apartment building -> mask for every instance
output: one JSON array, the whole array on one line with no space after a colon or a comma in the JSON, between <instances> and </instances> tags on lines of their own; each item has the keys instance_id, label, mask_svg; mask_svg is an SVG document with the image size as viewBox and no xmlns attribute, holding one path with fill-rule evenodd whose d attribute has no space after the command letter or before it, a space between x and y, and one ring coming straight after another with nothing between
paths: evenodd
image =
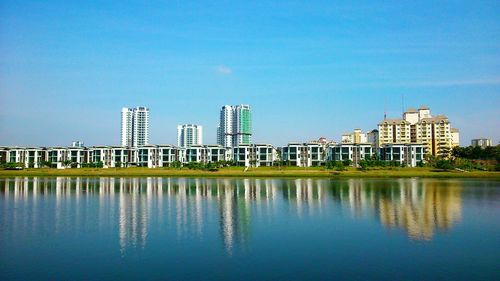
<instances>
[{"instance_id":1,"label":"apartment building","mask_svg":"<svg viewBox=\"0 0 500 281\"><path fill-rule=\"evenodd\" d=\"M478 147L486 148L487 147L492 146L492 141L491 139L483 138L479 138L477 139L472 139L471 142L471 146Z\"/></svg>"},{"instance_id":2,"label":"apartment building","mask_svg":"<svg viewBox=\"0 0 500 281\"><path fill-rule=\"evenodd\" d=\"M458 129L452 128L449 119L444 115L439 115L433 116L429 108L425 106L421 106L418 110L411 108L404 112L402 119L385 119L378 124L379 138L378 146L381 148L386 145L397 144L421 144L426 147L426 151L429 155L447 157L450 155L452 148L459 145L459 133Z\"/></svg>"},{"instance_id":3,"label":"apartment building","mask_svg":"<svg viewBox=\"0 0 500 281\"><path fill-rule=\"evenodd\" d=\"M202 145L203 143L203 129L201 125L190 124L186 124L184 125L178 125L177 128L177 146L187 148L185 147L189 147L193 145Z\"/></svg>"},{"instance_id":4,"label":"apartment building","mask_svg":"<svg viewBox=\"0 0 500 281\"><path fill-rule=\"evenodd\" d=\"M354 131L350 133L346 133L341 136L341 142L344 143L356 144L363 143L368 143L367 134L363 133L361 129L355 129Z\"/></svg>"},{"instance_id":5,"label":"apartment building","mask_svg":"<svg viewBox=\"0 0 500 281\"><path fill-rule=\"evenodd\" d=\"M149 144L149 109L145 107L137 107L135 108L122 108L121 115L121 145L127 147L135 147Z\"/></svg>"},{"instance_id":6,"label":"apartment building","mask_svg":"<svg viewBox=\"0 0 500 281\"><path fill-rule=\"evenodd\" d=\"M226 105L221 108L220 113L220 121L217 130L217 144L218 144L224 147L235 147L241 144L250 144L252 139L252 122L251 109L249 105L242 105L244 104L234 106Z\"/></svg>"}]
</instances>

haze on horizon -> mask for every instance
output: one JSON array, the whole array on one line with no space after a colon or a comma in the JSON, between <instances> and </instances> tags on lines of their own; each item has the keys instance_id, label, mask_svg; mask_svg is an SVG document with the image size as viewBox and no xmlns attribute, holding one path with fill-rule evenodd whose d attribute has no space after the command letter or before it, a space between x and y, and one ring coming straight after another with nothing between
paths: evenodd
<instances>
[{"instance_id":1,"label":"haze on horizon","mask_svg":"<svg viewBox=\"0 0 500 281\"><path fill-rule=\"evenodd\" d=\"M291 141L308 141L322 136L339 141L341 134L359 128L365 131L376 128L386 109L389 118L401 117L403 94L405 107L429 106L434 114L445 114L461 133L461 145L469 145L472 138L491 137L496 145L500 139L500 1L421 1L406 3L396 1L347 3L340 1L270 1L262 2L234 1L132 1L126 4L120 1L97 2L91 1L6 1L0 2L0 145L69 145L72 140L82 140L87 145L111 145L120 143L120 111L122 107L146 106L150 108L150 143L176 143L176 128L178 124L194 123L204 126L204 143L215 143L220 106L228 104L250 104L253 110L253 142L281 145Z\"/></svg>"}]
</instances>

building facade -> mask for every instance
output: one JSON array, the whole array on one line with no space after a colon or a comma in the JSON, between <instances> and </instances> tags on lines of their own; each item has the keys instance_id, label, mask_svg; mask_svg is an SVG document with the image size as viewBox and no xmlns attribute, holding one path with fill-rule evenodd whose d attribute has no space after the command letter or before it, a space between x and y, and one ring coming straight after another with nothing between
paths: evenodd
<instances>
[{"instance_id":1,"label":"building facade","mask_svg":"<svg viewBox=\"0 0 500 281\"><path fill-rule=\"evenodd\" d=\"M252 120L251 109L249 105L238 105L234 106L226 105L221 108L219 125L217 129L217 143L224 147L235 147L242 144L250 144L252 140Z\"/></svg>"},{"instance_id":2,"label":"building facade","mask_svg":"<svg viewBox=\"0 0 500 281\"><path fill-rule=\"evenodd\" d=\"M288 165L293 166L305 167L320 166L324 164L325 158L325 148L322 144L318 143L289 143L287 146L280 148L281 155L281 159Z\"/></svg>"},{"instance_id":3,"label":"building facade","mask_svg":"<svg viewBox=\"0 0 500 281\"><path fill-rule=\"evenodd\" d=\"M177 128L177 145L180 147L185 147L183 148L189 147L193 145L202 145L203 143L203 131L202 126L193 124L187 124L183 125L178 125Z\"/></svg>"},{"instance_id":4,"label":"building facade","mask_svg":"<svg viewBox=\"0 0 500 281\"><path fill-rule=\"evenodd\" d=\"M135 147L149 144L149 109L145 107L137 107L135 108L122 108L121 115L121 146L128 147Z\"/></svg>"},{"instance_id":5,"label":"building facade","mask_svg":"<svg viewBox=\"0 0 500 281\"><path fill-rule=\"evenodd\" d=\"M372 160L375 156L376 151L373 145L368 143L358 144L349 144L345 143L331 146L328 148L327 159L329 161L350 161L356 168L361 160Z\"/></svg>"},{"instance_id":6,"label":"building facade","mask_svg":"<svg viewBox=\"0 0 500 281\"><path fill-rule=\"evenodd\" d=\"M356 129L351 133L346 133L342 135L341 140L342 143L358 144L361 143L367 143L367 134L364 133L360 130L362 129Z\"/></svg>"},{"instance_id":7,"label":"building facade","mask_svg":"<svg viewBox=\"0 0 500 281\"><path fill-rule=\"evenodd\" d=\"M478 147L486 148L487 147L492 146L492 141L491 139L483 138L479 138L477 139L472 139L471 142L471 146Z\"/></svg>"},{"instance_id":8,"label":"building facade","mask_svg":"<svg viewBox=\"0 0 500 281\"><path fill-rule=\"evenodd\" d=\"M243 144L233 148L232 159L237 166L253 167L268 166L272 166L277 159L277 151L272 145L268 144Z\"/></svg>"},{"instance_id":9,"label":"building facade","mask_svg":"<svg viewBox=\"0 0 500 281\"><path fill-rule=\"evenodd\" d=\"M426 153L426 146L421 144L387 144L380 148L380 154L381 160L389 162L396 162L401 165L412 167L416 167L419 162L424 162Z\"/></svg>"},{"instance_id":10,"label":"building facade","mask_svg":"<svg viewBox=\"0 0 500 281\"><path fill-rule=\"evenodd\" d=\"M426 153L434 156L449 157L451 153L452 148L459 145L459 131L451 126L449 119L443 115L432 116L429 107L422 106L417 110L411 108L404 112L402 119L385 119L378 124L379 138L378 144L381 149L384 145L399 144L423 144L426 148Z\"/></svg>"}]
</instances>

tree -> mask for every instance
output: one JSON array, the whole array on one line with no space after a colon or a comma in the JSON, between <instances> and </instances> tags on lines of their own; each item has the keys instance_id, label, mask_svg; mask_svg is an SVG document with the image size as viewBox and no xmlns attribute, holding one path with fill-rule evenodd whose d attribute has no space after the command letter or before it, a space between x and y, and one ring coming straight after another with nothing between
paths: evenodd
<instances>
[{"instance_id":1,"label":"tree","mask_svg":"<svg viewBox=\"0 0 500 281\"><path fill-rule=\"evenodd\" d=\"M346 169L346 168L343 163L344 162L342 162L338 161L340 162L335 162L335 169L338 171L345 171Z\"/></svg>"},{"instance_id":2,"label":"tree","mask_svg":"<svg viewBox=\"0 0 500 281\"><path fill-rule=\"evenodd\" d=\"M454 167L450 160L440 159L439 161L438 159L435 165L436 168L444 170L450 170L454 169Z\"/></svg>"},{"instance_id":3,"label":"tree","mask_svg":"<svg viewBox=\"0 0 500 281\"><path fill-rule=\"evenodd\" d=\"M179 161L174 161L171 163L171 167L175 168L179 168L179 170L182 166L182 163Z\"/></svg>"},{"instance_id":4,"label":"tree","mask_svg":"<svg viewBox=\"0 0 500 281\"><path fill-rule=\"evenodd\" d=\"M352 163L352 161L348 159L342 161L343 166L350 166Z\"/></svg>"},{"instance_id":5,"label":"tree","mask_svg":"<svg viewBox=\"0 0 500 281\"><path fill-rule=\"evenodd\" d=\"M369 162L365 160L360 160L358 164L359 164L361 170L365 171L366 169L367 171L370 164Z\"/></svg>"},{"instance_id":6,"label":"tree","mask_svg":"<svg viewBox=\"0 0 500 281\"><path fill-rule=\"evenodd\" d=\"M62 163L66 168L72 164L72 161L68 159L63 161L62 162Z\"/></svg>"}]
</instances>

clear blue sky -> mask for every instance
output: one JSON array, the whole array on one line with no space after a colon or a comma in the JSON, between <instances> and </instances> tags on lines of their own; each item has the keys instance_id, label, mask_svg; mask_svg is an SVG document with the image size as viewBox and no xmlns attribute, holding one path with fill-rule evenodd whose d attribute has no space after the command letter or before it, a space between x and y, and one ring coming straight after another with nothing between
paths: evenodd
<instances>
[{"instance_id":1,"label":"clear blue sky","mask_svg":"<svg viewBox=\"0 0 500 281\"><path fill-rule=\"evenodd\" d=\"M151 110L151 143L176 143L176 124L193 123L204 125L205 143L214 143L220 105L248 103L253 107L254 141L280 145L290 141L307 141L321 136L338 140L341 134L355 128L372 129L383 117L385 98L389 117L399 117L401 113L401 96L405 94L407 106L429 105L434 113L448 114L453 126L461 130L461 144L468 144L471 138L483 136L493 138L496 144L500 138L500 1L315 1L163 1L4 1L0 1L0 145L69 145L72 140L81 140L90 145L119 143L121 106L148 106Z\"/></svg>"}]
</instances>

